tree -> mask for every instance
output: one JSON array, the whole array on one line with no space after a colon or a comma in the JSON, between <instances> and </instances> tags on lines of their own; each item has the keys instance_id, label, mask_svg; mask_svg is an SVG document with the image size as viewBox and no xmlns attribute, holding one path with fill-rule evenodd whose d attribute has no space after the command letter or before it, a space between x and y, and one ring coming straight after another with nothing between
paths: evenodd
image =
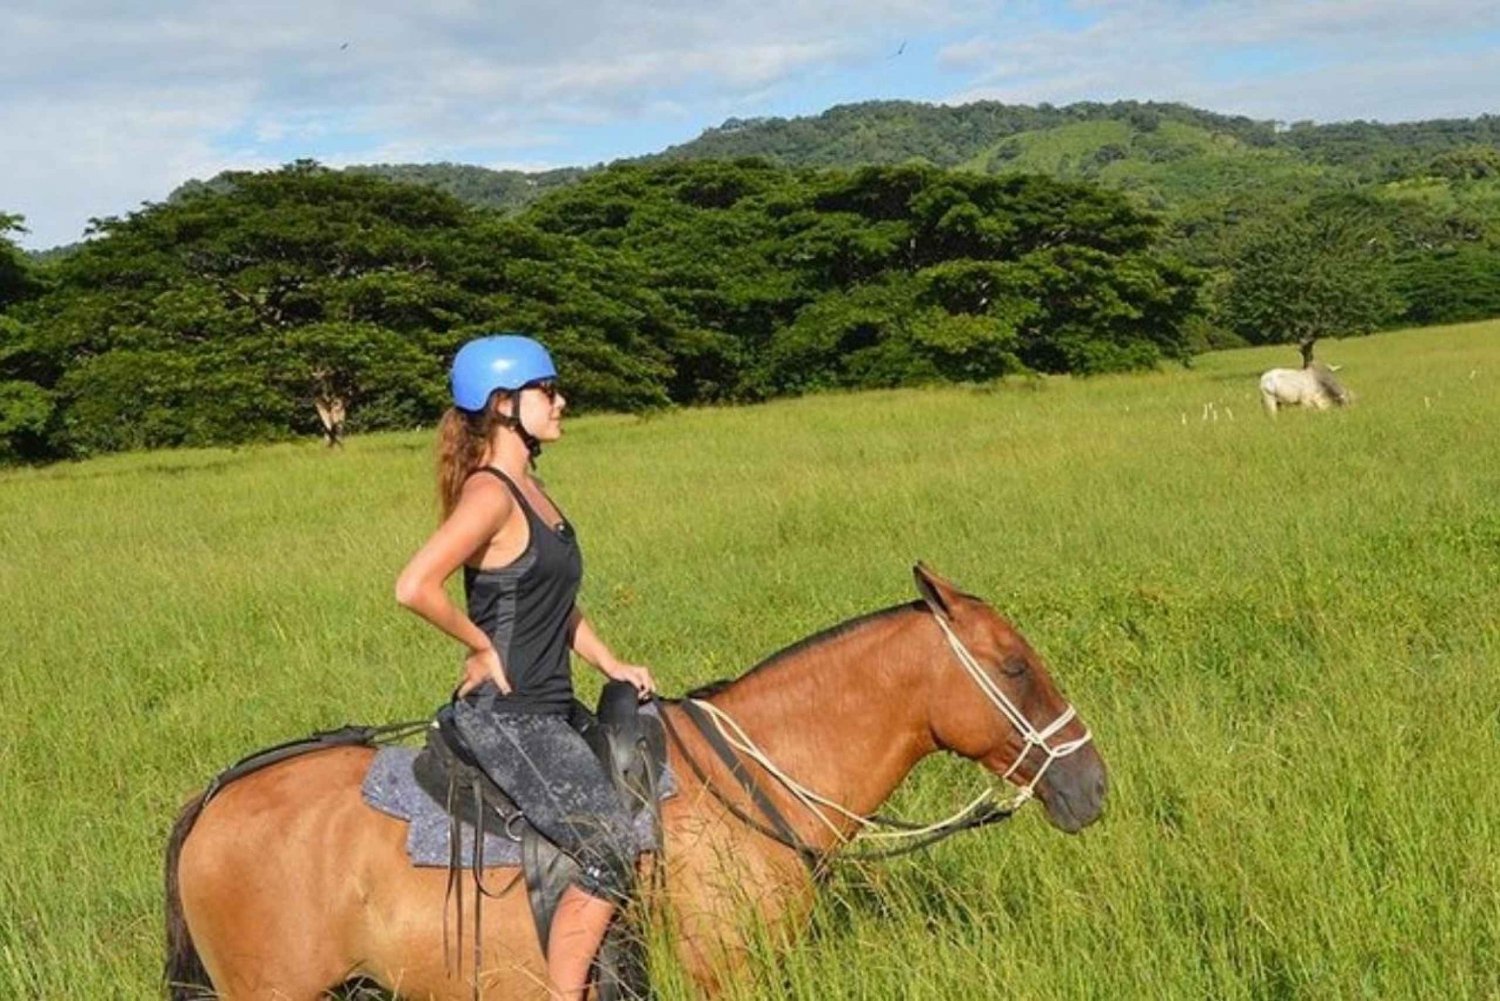
<instances>
[{"instance_id":1,"label":"tree","mask_svg":"<svg viewBox=\"0 0 1500 1001\"><path fill-rule=\"evenodd\" d=\"M1484 179L1500 176L1500 151L1492 146L1475 144L1445 151L1432 159L1429 169L1433 175L1459 181Z\"/></svg>"},{"instance_id":2,"label":"tree","mask_svg":"<svg viewBox=\"0 0 1500 1001\"><path fill-rule=\"evenodd\" d=\"M231 173L121 219L99 220L92 239L48 267L49 287L14 314L0 345L0 382L23 380L37 390L5 389L0 424L13 436L39 433L53 455L319 434L332 445L347 431L408 427L434 419L445 401L444 364L463 340L498 329L537 332L553 350L575 406L637 411L681 401L748 400L828 386L886 386L945 380L983 380L1021 369L1090 372L1147 366L1187 355L1186 321L1196 312L1200 275L1161 251L1162 221L1116 193L1039 176L963 174L915 164L843 172L780 168L758 160L609 167L543 199L517 219L468 207L442 192L301 162L262 173Z\"/></svg>"},{"instance_id":3,"label":"tree","mask_svg":"<svg viewBox=\"0 0 1500 1001\"><path fill-rule=\"evenodd\" d=\"M443 372L438 360L412 340L377 324L334 321L301 326L280 341L273 370L284 395L314 409L329 447L339 445L351 412L357 416L356 427L407 426L444 407Z\"/></svg>"},{"instance_id":4,"label":"tree","mask_svg":"<svg viewBox=\"0 0 1500 1001\"><path fill-rule=\"evenodd\" d=\"M39 386L22 380L0 380L0 461L25 461L43 457L45 453L45 438L54 410L51 395ZM0 317L0 324L6 322Z\"/></svg>"},{"instance_id":5,"label":"tree","mask_svg":"<svg viewBox=\"0 0 1500 1001\"><path fill-rule=\"evenodd\" d=\"M1272 216L1248 227L1231 264L1221 315L1231 329L1251 344L1297 343L1305 365L1311 364L1314 344L1321 337L1361 335L1376 330L1399 314L1402 304L1390 285L1390 257L1382 230L1357 215L1315 205L1306 212Z\"/></svg>"},{"instance_id":6,"label":"tree","mask_svg":"<svg viewBox=\"0 0 1500 1001\"><path fill-rule=\"evenodd\" d=\"M539 203L525 219L638 260L704 347L690 358L678 344L668 346L679 377L671 383L674 400L749 399L832 386L891 385L948 379L986 379L1027 366L1053 371L1092 371L1136 367L1187 354L1184 320L1197 309L1198 274L1158 252L1162 223L1115 193L1032 175L978 176L911 164L852 171L792 171L753 161L613 167Z\"/></svg>"},{"instance_id":7,"label":"tree","mask_svg":"<svg viewBox=\"0 0 1500 1001\"><path fill-rule=\"evenodd\" d=\"M8 307L33 293L36 287L36 282L24 254L8 234L26 232L23 216L0 212L0 312L4 312Z\"/></svg>"},{"instance_id":8,"label":"tree","mask_svg":"<svg viewBox=\"0 0 1500 1001\"><path fill-rule=\"evenodd\" d=\"M1500 250L1482 245L1470 245L1426 254L1400 263L1395 276L1396 286L1408 306L1402 320L1416 324L1456 323L1500 316Z\"/></svg>"},{"instance_id":9,"label":"tree","mask_svg":"<svg viewBox=\"0 0 1500 1001\"><path fill-rule=\"evenodd\" d=\"M54 266L55 287L28 307L30 338L11 347L12 366L50 394L61 414L52 446L56 454L247 441L317 432L333 445L346 430L411 427L434 419L446 402L444 366L459 342L500 328L543 332L563 367L572 369L568 394L577 406L631 410L665 404L673 346L686 345L676 312L651 289L648 277L610 252L465 206L442 192L299 162L277 171L226 174L217 185L97 226L94 238ZM25 397L28 428L36 410L34 393Z\"/></svg>"},{"instance_id":10,"label":"tree","mask_svg":"<svg viewBox=\"0 0 1500 1001\"><path fill-rule=\"evenodd\" d=\"M866 284L906 291L909 301L885 307L903 323L859 326L860 336L902 344L909 381L941 378L985 379L1023 366L1046 371L1093 372L1141 367L1187 355L1184 321L1196 311L1200 274L1154 249L1161 235L1160 219L1093 185L1062 182L1038 175L983 176L907 166L826 175L815 182L810 200L822 215L789 215L783 255L806 270L811 288L853 290ZM810 318L858 316L841 307L798 313L796 326L806 328ZM887 364L878 368L883 382L902 366ZM790 371L793 381L810 378L807 371ZM939 308L949 319L927 311Z\"/></svg>"},{"instance_id":11,"label":"tree","mask_svg":"<svg viewBox=\"0 0 1500 1001\"><path fill-rule=\"evenodd\" d=\"M46 438L55 410L52 394L32 380L28 362L31 349L29 329L11 312L40 292L41 286L23 253L8 236L12 233L24 232L23 217L0 212L0 461L6 462L42 458L46 453Z\"/></svg>"}]
</instances>

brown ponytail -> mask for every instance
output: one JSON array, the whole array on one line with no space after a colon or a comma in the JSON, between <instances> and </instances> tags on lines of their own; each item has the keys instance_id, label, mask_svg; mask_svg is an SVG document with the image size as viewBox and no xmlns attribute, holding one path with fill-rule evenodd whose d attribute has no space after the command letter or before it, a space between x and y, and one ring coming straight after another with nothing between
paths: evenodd
<instances>
[{"instance_id":1,"label":"brown ponytail","mask_svg":"<svg viewBox=\"0 0 1500 1001\"><path fill-rule=\"evenodd\" d=\"M439 424L436 457L437 488L441 518L446 520L456 505L465 481L482 463L497 417L496 399L492 396L483 411L473 412L451 407L445 412Z\"/></svg>"}]
</instances>

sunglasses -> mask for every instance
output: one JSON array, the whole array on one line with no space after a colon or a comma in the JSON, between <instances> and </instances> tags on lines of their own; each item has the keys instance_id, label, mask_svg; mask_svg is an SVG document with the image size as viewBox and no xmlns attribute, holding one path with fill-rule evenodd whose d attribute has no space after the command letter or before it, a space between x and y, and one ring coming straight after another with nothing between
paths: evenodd
<instances>
[{"instance_id":1,"label":"sunglasses","mask_svg":"<svg viewBox=\"0 0 1500 1001\"><path fill-rule=\"evenodd\" d=\"M555 380L548 380L535 382L529 384L523 388L537 389L545 395L549 401L555 401L557 397L561 392L561 388Z\"/></svg>"}]
</instances>

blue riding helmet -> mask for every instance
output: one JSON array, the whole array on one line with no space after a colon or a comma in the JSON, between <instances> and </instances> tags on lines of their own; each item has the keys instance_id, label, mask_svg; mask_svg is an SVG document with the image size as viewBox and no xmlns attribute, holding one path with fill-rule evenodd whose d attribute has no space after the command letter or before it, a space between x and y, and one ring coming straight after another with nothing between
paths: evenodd
<instances>
[{"instance_id":1,"label":"blue riding helmet","mask_svg":"<svg viewBox=\"0 0 1500 1001\"><path fill-rule=\"evenodd\" d=\"M469 411L481 411L492 393L497 389L514 391L536 381L556 378L556 368L547 350L533 338L517 334L500 334L481 337L468 342L461 347L453 360L450 377L454 406Z\"/></svg>"}]
</instances>

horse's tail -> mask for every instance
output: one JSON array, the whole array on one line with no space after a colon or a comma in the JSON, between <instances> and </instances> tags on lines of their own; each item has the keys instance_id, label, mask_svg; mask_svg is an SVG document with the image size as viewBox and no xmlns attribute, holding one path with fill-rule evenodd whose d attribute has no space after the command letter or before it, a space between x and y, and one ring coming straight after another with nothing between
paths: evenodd
<instances>
[{"instance_id":1,"label":"horse's tail","mask_svg":"<svg viewBox=\"0 0 1500 1001\"><path fill-rule=\"evenodd\" d=\"M183 913L178 874L179 862L183 843L193 827L207 799L206 792L196 796L183 807L173 827L166 850L165 873L166 955L164 969L164 979L167 996L172 1001L193 1001L212 995L213 989L208 974L192 941Z\"/></svg>"}]
</instances>

